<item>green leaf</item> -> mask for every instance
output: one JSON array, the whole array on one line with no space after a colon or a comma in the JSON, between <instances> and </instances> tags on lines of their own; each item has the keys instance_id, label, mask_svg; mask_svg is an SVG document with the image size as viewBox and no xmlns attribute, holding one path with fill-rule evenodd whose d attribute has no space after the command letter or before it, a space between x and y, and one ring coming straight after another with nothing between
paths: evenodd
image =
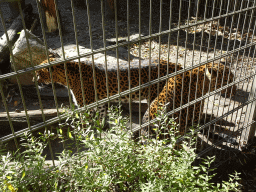
<instances>
[{"instance_id":1,"label":"green leaf","mask_svg":"<svg viewBox=\"0 0 256 192\"><path fill-rule=\"evenodd\" d=\"M27 172L23 171L22 176L21 180L22 179L25 177L26 173Z\"/></svg>"},{"instance_id":2,"label":"green leaf","mask_svg":"<svg viewBox=\"0 0 256 192\"><path fill-rule=\"evenodd\" d=\"M17 190L9 183L5 180L4 182L7 186L8 189L12 192L16 192Z\"/></svg>"},{"instance_id":3,"label":"green leaf","mask_svg":"<svg viewBox=\"0 0 256 192\"><path fill-rule=\"evenodd\" d=\"M69 127L68 130L67 134L70 139L73 139L73 137L71 133Z\"/></svg>"},{"instance_id":4,"label":"green leaf","mask_svg":"<svg viewBox=\"0 0 256 192\"><path fill-rule=\"evenodd\" d=\"M71 133L72 132L68 132L68 135L70 139L73 139L73 137Z\"/></svg>"}]
</instances>

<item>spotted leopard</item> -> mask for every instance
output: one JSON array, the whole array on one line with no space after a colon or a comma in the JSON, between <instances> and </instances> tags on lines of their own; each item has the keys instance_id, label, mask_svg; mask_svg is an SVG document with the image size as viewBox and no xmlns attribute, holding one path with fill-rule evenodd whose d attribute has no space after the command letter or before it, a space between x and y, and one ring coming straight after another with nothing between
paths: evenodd
<instances>
[{"instance_id":1,"label":"spotted leopard","mask_svg":"<svg viewBox=\"0 0 256 192\"><path fill-rule=\"evenodd\" d=\"M195 99L207 93L228 84L233 81L234 76L230 71L228 67L220 63L210 63L178 75L169 79L167 85L165 80L159 83L159 92L157 83L150 85L150 97L148 87L142 89L140 93L142 99L146 98L151 103L149 109L145 114L143 118L143 122L148 122L149 119L155 118L155 114L158 109L159 103L167 106L167 111L170 111ZM111 96L129 89L129 81L132 88L140 85L139 80L141 81L141 85L149 82L149 76L151 81L166 75L168 68L170 73L181 70L183 66L163 60L155 59L150 62L147 60L142 60L140 64L137 62L130 62L130 73L128 73L127 63L120 63L119 70L120 86L120 90L118 90L118 70L116 66L108 67L106 80L106 70L105 65L99 64L95 64L96 90L98 100ZM74 96L75 103L81 106L90 104L96 101L93 74L94 72L92 63L88 61L81 63L81 72L83 81L85 100L85 102L83 102L79 68L79 63L74 61L70 61L66 63L67 65L67 75L70 86ZM196 104L175 113L173 117L178 117L176 121L180 126L180 134L184 135L187 125L191 125L197 122L201 115L203 107L200 102L196 103ZM53 83L54 82L67 86L64 65L63 63L51 66L52 72ZM38 83L51 83L50 73L48 68L44 68L36 71L36 74ZM131 93L132 100L139 100L139 91ZM235 93L235 88L231 87L227 89L227 95L230 96ZM122 102L129 101L129 95L120 97ZM47 60L41 63L47 63ZM109 90L107 93L107 86ZM141 69L139 71L139 65Z\"/></svg>"},{"instance_id":2,"label":"spotted leopard","mask_svg":"<svg viewBox=\"0 0 256 192\"><path fill-rule=\"evenodd\" d=\"M146 123L150 119L154 119L158 110L164 106L166 107L166 111L171 111L184 105L210 92L229 84L234 80L234 76L229 67L226 66L221 63L208 63L192 70L168 79L168 81L159 94L157 98L154 99L149 108L144 115L142 123ZM192 126L198 124L201 117L204 106L204 100L200 101L173 114L173 116L179 126L179 134L184 135L188 130L188 126ZM223 90L220 92L228 97L234 96L237 87L233 86ZM141 133L148 134L145 127L143 132Z\"/></svg>"},{"instance_id":3,"label":"spotted leopard","mask_svg":"<svg viewBox=\"0 0 256 192\"><path fill-rule=\"evenodd\" d=\"M120 63L119 69L120 85L120 93L129 89L129 81L132 88L140 85L139 82L139 77L141 73L141 85L149 82L149 68L151 69L150 76L150 80L154 80L162 76L166 75L167 65L169 65L169 72L171 73L182 69L181 65L167 62L163 60L154 59L156 60L151 60L151 67L149 67L149 62L148 60L142 60L140 65L141 67L141 71L138 70L139 66L138 62L130 62L130 80L127 68L127 63ZM67 74L70 87L74 95L74 102L83 107L83 101L80 77L79 66L78 62L71 61L67 63ZM96 101L94 83L92 62L86 61L81 63L81 71L83 80L85 100L86 105L90 104ZM97 96L99 100L106 98L108 94L107 90L105 66L101 64L95 64L95 71ZM108 68L108 79L109 97L118 93L118 83L117 66L112 66ZM62 63L51 67L52 73L53 82L61 84L67 86L65 74L64 64ZM157 93L160 92L164 86L165 80L159 83L159 92L158 90L158 85L154 84L150 86L150 97L148 97L149 93L149 89L148 87L141 90L141 99L147 99L151 102L157 97ZM38 83L43 83L47 84L51 83L50 73L48 68L37 70L36 73ZM131 93L132 100L139 100L139 91ZM129 95L121 97L121 101L125 102L129 101ZM41 64L47 63L49 61L45 60ZM52 58L49 60L54 61L54 59Z\"/></svg>"}]
</instances>

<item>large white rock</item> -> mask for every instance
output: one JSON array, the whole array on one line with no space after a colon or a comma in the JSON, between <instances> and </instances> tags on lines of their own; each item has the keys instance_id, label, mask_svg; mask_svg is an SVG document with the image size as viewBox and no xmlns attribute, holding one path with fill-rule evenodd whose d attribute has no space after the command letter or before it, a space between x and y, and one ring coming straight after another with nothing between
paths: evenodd
<instances>
[{"instance_id":1,"label":"large white rock","mask_svg":"<svg viewBox=\"0 0 256 192\"><path fill-rule=\"evenodd\" d=\"M26 32L28 38L29 46L28 46L24 30L22 30L20 34L20 35L19 39L15 42L13 51L14 59L14 64L12 61L11 66L11 67L13 71L22 69L40 64L43 60L47 59L45 47L42 41L33 34L27 30ZM32 73L26 73L24 74L19 76L20 82L23 85L33 85L32 79L33 77ZM13 77L9 80L13 83L17 83L16 77ZM29 51L29 47L31 52L31 58L29 52Z\"/></svg>"}]
</instances>

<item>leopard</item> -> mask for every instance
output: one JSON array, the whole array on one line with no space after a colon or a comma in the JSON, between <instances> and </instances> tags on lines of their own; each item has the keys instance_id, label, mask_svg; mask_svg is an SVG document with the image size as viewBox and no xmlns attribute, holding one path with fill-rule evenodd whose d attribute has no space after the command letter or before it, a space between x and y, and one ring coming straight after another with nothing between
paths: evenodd
<instances>
[{"instance_id":1,"label":"leopard","mask_svg":"<svg viewBox=\"0 0 256 192\"><path fill-rule=\"evenodd\" d=\"M147 83L151 80L155 80L167 74L167 71L171 72L179 71L183 67L179 64L168 62L164 60L153 59L151 60L141 60L140 65L138 61L130 62L130 71L127 67L127 63L121 63L119 67L114 66L107 68L107 76L105 65L97 63L94 64L94 71L92 62L86 61L81 62L81 73L83 81L85 100L85 102L83 102L79 68L79 62L71 61L66 62L66 67L69 86L72 92L74 104L80 106L88 105L96 101L96 96L98 100L107 98L108 96L112 96L121 92L128 90L130 85L131 88ZM157 96L164 86L165 82L161 80L161 82L153 84L148 87L143 88L141 91L136 91L131 93L131 100L134 101L141 99L146 99L152 102ZM64 62L51 67L53 82L63 85L67 87ZM38 83L48 84L52 83L50 75L49 68L44 68L36 71L36 79ZM121 102L129 102L129 94L120 97ZM40 64L49 63L47 59ZM50 58L50 61L55 61L55 58ZM95 77L96 88L94 84L94 75ZM119 101L118 98L112 101ZM149 93L149 88L150 90L150 96Z\"/></svg>"},{"instance_id":2,"label":"leopard","mask_svg":"<svg viewBox=\"0 0 256 192\"><path fill-rule=\"evenodd\" d=\"M142 123L145 123L152 119L156 118L157 111L161 109L161 105L166 106L166 111L171 111L176 108L188 103L210 92L229 84L234 80L234 76L229 67L222 63L217 63L211 62L182 73L178 73L183 68L181 64L170 62L157 58L155 59L130 62L130 66L128 71L127 63L121 63L117 68L116 64L111 67L106 68L105 64L97 63L93 63L89 61L83 61L79 66L79 62L73 61L66 61L66 73L64 62L56 65L51 66L52 75L52 79L48 68L43 68L36 71L36 82L48 84L52 82L67 86L66 74L68 80L74 103L80 106L88 105L97 101L120 93L141 85L148 84L139 91L134 91L130 93L132 101L143 99L147 99L149 106L142 119ZM179 134L184 135L187 131L187 126L197 123L202 113L204 102L198 102L173 114L173 116L179 127ZM235 93L235 84L227 89L221 91L231 98ZM149 83L154 80L172 73L177 73L176 76L173 76L166 80L155 83ZM129 102L129 94L120 96L121 102ZM84 99L83 98L80 77L80 70L83 83ZM142 135L149 134L146 128L142 128ZM40 64L48 63L47 59ZM51 58L50 61L55 61L55 58Z\"/></svg>"},{"instance_id":3,"label":"leopard","mask_svg":"<svg viewBox=\"0 0 256 192\"><path fill-rule=\"evenodd\" d=\"M162 110L169 112L173 110L189 103L207 94L233 82L235 78L229 67L224 64L226 63L219 62L215 63L211 62L193 69L185 72L176 76L169 78L167 82L158 96L151 103L149 108L145 113L143 117L142 123L146 123L155 118L158 112ZM175 112L174 110L172 117L177 126L179 136L185 135L190 129L199 125L202 115L204 107L204 99ZM236 92L236 85L232 85L226 89L224 89L219 93L227 97L232 98ZM142 136L152 135L152 128L154 127L151 123L150 126L141 130Z\"/></svg>"}]
</instances>

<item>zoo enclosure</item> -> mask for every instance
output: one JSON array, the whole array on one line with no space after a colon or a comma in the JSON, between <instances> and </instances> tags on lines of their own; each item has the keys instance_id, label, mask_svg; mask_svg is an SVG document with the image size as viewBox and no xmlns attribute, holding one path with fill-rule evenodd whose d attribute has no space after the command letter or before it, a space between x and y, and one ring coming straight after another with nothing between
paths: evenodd
<instances>
[{"instance_id":1,"label":"zoo enclosure","mask_svg":"<svg viewBox=\"0 0 256 192\"><path fill-rule=\"evenodd\" d=\"M204 116L205 122L197 131L203 130L212 125L217 134L217 138L206 134L206 142L212 141L210 146L198 155L202 155L212 149L218 148L218 143L223 143L223 139L229 149L242 149L254 135L255 84L254 79L255 73L254 66L255 44L254 40L255 30L255 1L244 0L240 1L208 0L203 1L195 0L175 0L154 2L153 0L148 2L127 0L121 6L119 1L114 1L115 21L110 21L104 17L104 0L99 1L102 33L101 37L102 45L95 48L93 31L92 14L90 5L91 1L86 1L87 7L84 11L86 16L89 45L90 50L85 53L79 52L79 47L76 12L73 0L71 0L69 5L73 16L74 32L77 56L65 57L64 35L61 26L60 16L57 11L57 20L59 31L60 47L62 58L49 64L34 66L32 61L31 66L25 69L16 70L18 63L14 63L14 71L0 76L0 81L4 82L7 78L17 77L18 84L28 128L17 131L14 130L13 122L4 91L3 83L0 84L1 95L5 110L4 114L8 120L12 134L1 137L2 143L12 140L18 145L17 137L22 136L25 131L34 131L65 119L66 115L60 114L58 107L56 93L53 85L54 100L57 108L57 117L46 120L37 82L35 85L38 95L43 122L35 125L30 124L29 113L26 109L26 99L23 94L20 75L27 74L36 70L55 65L63 62L90 57L94 66L95 54L104 53L104 66L109 62L115 62L118 67L121 58L120 53L120 47L126 47L128 55L127 60L128 67L132 58L131 51L138 58L139 63L141 59L157 57L183 65L184 69L167 75L158 79L106 98L102 100L98 100L94 103L87 106L89 109L109 102L153 84L165 81L169 78L213 61L217 62L221 59L230 64L232 71L235 75L235 80L230 84L207 94L172 111L168 112L170 115L198 102L207 101L207 108L203 111L211 115L209 122ZM217 103L209 104L210 98L220 98L214 94L233 86L237 86L237 93L234 101L223 97L223 104L227 110L220 110L221 98ZM40 20L40 25L47 58L49 59L47 28L44 23L43 14L39 1L35 1ZM217 123L221 120L225 120L224 127L236 141L237 144L231 143L221 137L224 133L217 131ZM105 29L109 22L115 29L114 37L107 33ZM6 21L0 8L1 21L5 33L7 34ZM140 119L138 125L131 130L137 131L149 123L142 124ZM108 54L110 50L115 50L115 61L109 59ZM132 128L132 105L131 100L129 104L130 124ZM126 33L120 29L120 22L126 22ZM19 2L20 15L25 29L25 23ZM12 62L13 60L12 47L9 43ZM233 127L227 126L228 122L234 123ZM58 10L61 5L54 1ZM30 59L34 50L29 50ZM247 96L242 100L239 95ZM120 35L127 35L120 40ZM112 40L112 45L106 44ZM141 103L138 111L142 110ZM117 19L121 15L122 21ZM69 102L71 98L69 91ZM132 27L137 28L132 31ZM134 13L135 18L131 17ZM135 38L131 37L135 34Z\"/></svg>"}]
</instances>

